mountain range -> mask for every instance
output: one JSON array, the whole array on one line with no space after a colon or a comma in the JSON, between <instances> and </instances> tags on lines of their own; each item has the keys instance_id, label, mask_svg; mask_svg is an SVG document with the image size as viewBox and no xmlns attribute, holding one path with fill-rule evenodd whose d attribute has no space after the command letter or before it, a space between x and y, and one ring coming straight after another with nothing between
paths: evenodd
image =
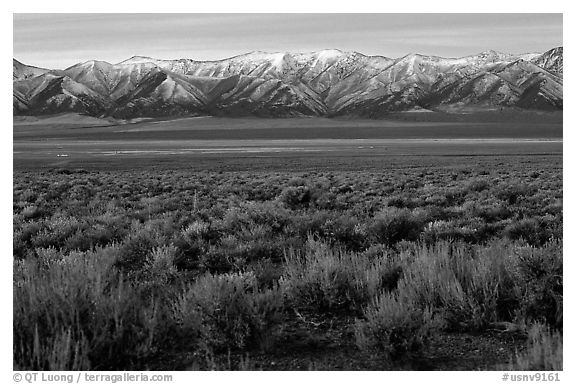
<instances>
[{"instance_id":1,"label":"mountain range","mask_svg":"<svg viewBox=\"0 0 576 384\"><path fill-rule=\"evenodd\" d=\"M36 115L73 112L94 116L108 116L121 119L191 115L284 117L295 116L353 116L377 118L392 112L428 110L455 113L515 109L555 111L563 109L563 47L557 47L544 53L522 54L509 54L491 51L460 58L448 58L411 54L395 59L333 49L307 53L277 53L253 52L217 61L198 61L189 59L165 60L136 56L116 64L100 61L90 61L77 64L63 70L53 70L25 65L13 58L13 115Z\"/></svg>"}]
</instances>

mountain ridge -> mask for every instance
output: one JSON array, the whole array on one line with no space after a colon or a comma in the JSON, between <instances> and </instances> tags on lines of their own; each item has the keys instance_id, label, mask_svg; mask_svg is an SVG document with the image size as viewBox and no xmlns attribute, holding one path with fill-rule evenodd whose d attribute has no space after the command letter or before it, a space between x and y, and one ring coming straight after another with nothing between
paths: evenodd
<instances>
[{"instance_id":1,"label":"mountain ridge","mask_svg":"<svg viewBox=\"0 0 576 384\"><path fill-rule=\"evenodd\" d=\"M563 110L563 47L557 47L543 53L509 54L490 50L458 58L446 58L412 53L396 59L331 49L302 53L254 51L220 60L200 61L189 59L162 60L144 56L133 56L116 64L95 60L75 64L63 70L52 70L25 65L13 58L13 115L38 115L73 111L89 115L125 118L193 115L286 117L295 116L340 116L347 115L376 118L395 112L420 108L434 111L455 112L473 109L484 111L510 109L545 110Z\"/></svg>"}]
</instances>

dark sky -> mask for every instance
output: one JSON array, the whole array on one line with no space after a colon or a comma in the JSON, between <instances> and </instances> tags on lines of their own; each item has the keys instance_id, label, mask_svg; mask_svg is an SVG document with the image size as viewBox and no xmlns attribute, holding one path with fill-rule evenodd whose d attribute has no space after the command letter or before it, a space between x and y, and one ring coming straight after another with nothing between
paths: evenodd
<instances>
[{"instance_id":1,"label":"dark sky","mask_svg":"<svg viewBox=\"0 0 576 384\"><path fill-rule=\"evenodd\" d=\"M304 52L333 48L395 58L410 53L417 53L447 57L459 57L477 53L489 49L513 53L542 52L563 44L562 25L562 14L299 14L278 13L274 14L14 14L14 57L26 64L51 68L65 68L79 62L95 59L116 63L134 55L140 55L163 59L184 58L204 60L219 59L256 50L275 52L281 51Z\"/></svg>"}]
</instances>

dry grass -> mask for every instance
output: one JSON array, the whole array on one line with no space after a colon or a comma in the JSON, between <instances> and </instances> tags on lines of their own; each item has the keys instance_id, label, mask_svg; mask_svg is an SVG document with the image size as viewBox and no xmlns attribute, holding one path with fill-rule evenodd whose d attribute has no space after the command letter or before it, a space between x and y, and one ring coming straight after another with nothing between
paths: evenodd
<instances>
[{"instance_id":1,"label":"dry grass","mask_svg":"<svg viewBox=\"0 0 576 384\"><path fill-rule=\"evenodd\" d=\"M507 368L511 370L534 371L563 371L563 336L561 332L550 330L550 328L540 323L535 323L530 328L528 333L529 337L529 341L528 348L523 352L517 355L515 361Z\"/></svg>"}]
</instances>

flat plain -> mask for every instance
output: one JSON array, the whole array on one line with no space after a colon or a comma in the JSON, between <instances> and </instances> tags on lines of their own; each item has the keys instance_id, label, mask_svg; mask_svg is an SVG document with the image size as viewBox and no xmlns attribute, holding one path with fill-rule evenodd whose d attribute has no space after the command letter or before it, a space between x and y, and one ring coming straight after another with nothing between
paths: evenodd
<instances>
[{"instance_id":1,"label":"flat plain","mask_svg":"<svg viewBox=\"0 0 576 384\"><path fill-rule=\"evenodd\" d=\"M397 156L469 156L562 154L562 119L556 114L551 114L548 120L540 115L525 117L520 121L489 121L478 123L472 118L462 121L418 121L421 116L409 116L413 121L399 120L343 120L319 118L265 119L196 117L165 121L146 121L117 125L102 119L65 115L58 118L40 119L24 118L14 124L14 168L64 166L97 167L102 169L120 167L147 167L159 164L170 167L207 169L227 163L233 167L235 163L258 167L267 164L281 163L283 158L290 162L302 160L302 166L329 164L333 161L359 165L393 161Z\"/></svg>"}]
</instances>

